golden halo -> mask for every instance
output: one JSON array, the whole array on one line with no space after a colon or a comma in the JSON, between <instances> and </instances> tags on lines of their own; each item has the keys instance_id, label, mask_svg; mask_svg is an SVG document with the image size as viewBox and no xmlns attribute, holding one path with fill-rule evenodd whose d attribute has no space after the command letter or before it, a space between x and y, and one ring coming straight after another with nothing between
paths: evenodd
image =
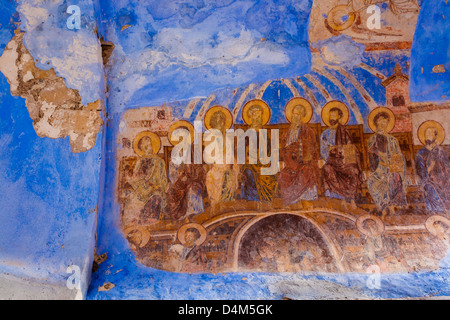
<instances>
[{"instance_id":1,"label":"golden halo","mask_svg":"<svg viewBox=\"0 0 450 320\"><path fill-rule=\"evenodd\" d=\"M143 247L149 242L150 238L150 233L145 227L131 226L124 229L124 233L126 238L133 233L137 233L134 237L135 241L137 242L131 241L137 245L141 248Z\"/></svg>"},{"instance_id":2,"label":"golden halo","mask_svg":"<svg viewBox=\"0 0 450 320\"><path fill-rule=\"evenodd\" d=\"M212 128L210 122L213 115L217 112L222 112L225 116L226 118L225 129L231 129L233 124L233 117L229 109L226 108L222 106L217 105L212 107L206 112L206 113L204 117L204 122L205 126L208 130Z\"/></svg>"},{"instance_id":3,"label":"golden halo","mask_svg":"<svg viewBox=\"0 0 450 320\"><path fill-rule=\"evenodd\" d=\"M436 129L438 133L437 137L437 141L439 145L442 144L445 138L445 133L444 129L440 123L436 121L432 120L430 120L422 123L419 127L417 131L417 134L419 139L421 143L425 145L425 132L426 132L428 128L434 128Z\"/></svg>"},{"instance_id":4,"label":"golden halo","mask_svg":"<svg viewBox=\"0 0 450 320\"><path fill-rule=\"evenodd\" d=\"M450 220L443 216L439 215L433 215L426 220L425 225L426 229L432 234L435 236L440 237L442 236L440 235L439 235L434 225L434 223L439 221L445 224L450 227Z\"/></svg>"},{"instance_id":5,"label":"golden halo","mask_svg":"<svg viewBox=\"0 0 450 320\"><path fill-rule=\"evenodd\" d=\"M194 126L188 121L184 120L178 120L171 125L168 132L168 138L171 144L175 146L176 145L181 141L171 139L172 138L172 134L175 130L180 128L188 130L190 132L191 142L192 143L194 142L195 134Z\"/></svg>"},{"instance_id":6,"label":"golden halo","mask_svg":"<svg viewBox=\"0 0 450 320\"><path fill-rule=\"evenodd\" d=\"M385 228L385 226L381 219L375 216L369 214L365 214L365 215L359 217L356 221L356 226L359 231L363 234L370 237L375 237L380 235L384 232ZM375 222L376 224L377 230L376 234L371 234L368 230L364 228L364 222L367 220L371 220Z\"/></svg>"},{"instance_id":7,"label":"golden halo","mask_svg":"<svg viewBox=\"0 0 450 320\"><path fill-rule=\"evenodd\" d=\"M333 108L337 108L342 111L343 115L341 119L340 118L340 123L345 126L348 122L350 117L350 113L348 108L345 103L335 100L327 103L325 105L322 109L321 113L321 117L324 124L329 127L330 126L329 119L329 111Z\"/></svg>"},{"instance_id":8,"label":"golden halo","mask_svg":"<svg viewBox=\"0 0 450 320\"><path fill-rule=\"evenodd\" d=\"M263 110L263 114L262 117L263 119L262 124L264 125L268 123L270 119L271 115L271 111L270 108L267 103L262 100L258 99L254 99L249 101L248 101L244 106L242 110L242 117L244 121L247 125L252 125L251 120L249 116L248 115L248 110L252 107L256 105L261 106Z\"/></svg>"},{"instance_id":9,"label":"golden halo","mask_svg":"<svg viewBox=\"0 0 450 320\"><path fill-rule=\"evenodd\" d=\"M189 223L180 227L177 233L177 237L181 244L185 245L185 232L189 229L195 229L199 231L200 236L195 242L196 245L199 246L205 241L207 236L207 232L205 228L201 225L196 223Z\"/></svg>"},{"instance_id":10,"label":"golden halo","mask_svg":"<svg viewBox=\"0 0 450 320\"><path fill-rule=\"evenodd\" d=\"M349 28L354 22L356 18L356 16L354 12L350 12L347 6L348 5L339 5L330 10L326 19L326 23L327 23L329 27L336 31L342 31ZM348 16L348 19L344 21L342 17Z\"/></svg>"},{"instance_id":11,"label":"golden halo","mask_svg":"<svg viewBox=\"0 0 450 320\"><path fill-rule=\"evenodd\" d=\"M295 97L288 101L288 102L285 107L284 114L285 112L285 117L288 122L291 122L293 109L297 106L300 105L304 107L306 112L305 117L303 117L302 122L307 123L312 119L313 113L313 109L311 103L307 100L303 98L299 97Z\"/></svg>"},{"instance_id":12,"label":"golden halo","mask_svg":"<svg viewBox=\"0 0 450 320\"><path fill-rule=\"evenodd\" d=\"M144 132L141 132L135 137L133 145L133 148L136 154L140 156L144 156L146 154L139 147L139 143L142 138L145 137L149 137L151 140L154 154L158 153L161 147L161 141L159 137L159 136L152 132L146 131L142 131Z\"/></svg>"},{"instance_id":13,"label":"golden halo","mask_svg":"<svg viewBox=\"0 0 450 320\"><path fill-rule=\"evenodd\" d=\"M374 132L376 132L376 127L373 121L376 115L382 112L386 112L389 116L389 122L386 129L386 132L389 132L394 128L395 124L395 116L393 112L389 109L385 107L377 107L370 112L367 122L370 129Z\"/></svg>"}]
</instances>

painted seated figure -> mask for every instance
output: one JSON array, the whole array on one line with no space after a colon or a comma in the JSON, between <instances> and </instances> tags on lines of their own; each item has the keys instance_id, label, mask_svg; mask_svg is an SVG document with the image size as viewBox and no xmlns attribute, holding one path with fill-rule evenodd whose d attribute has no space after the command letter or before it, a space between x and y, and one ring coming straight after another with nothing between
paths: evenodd
<instances>
[{"instance_id":1,"label":"painted seated figure","mask_svg":"<svg viewBox=\"0 0 450 320\"><path fill-rule=\"evenodd\" d=\"M183 162L177 167L173 176L173 182L170 184L166 194L167 200L166 212L167 216L170 220L181 220L200 213L204 212L204 197L206 197L205 174L205 170L203 164L198 164L192 163L194 156L194 148L189 143L193 142L194 135L190 134L191 141L187 143L188 147L186 151L186 155L182 155ZM185 121L179 121L171 126L169 133L174 132L179 127L193 133L193 126ZM177 141L170 141L175 145ZM168 137L173 137L170 133Z\"/></svg>"},{"instance_id":2,"label":"painted seated figure","mask_svg":"<svg viewBox=\"0 0 450 320\"><path fill-rule=\"evenodd\" d=\"M261 170L265 165L261 164L258 159L254 159L253 163L251 163L250 159L256 157L256 154L252 154L246 147L246 163L240 166L238 181L239 179L240 198L249 201L258 201L271 202L277 191L278 185L274 175L261 175ZM263 100L251 100L243 107L242 116L244 121L248 126L247 130L254 129L257 134L261 128L262 130L263 125L267 124L270 118L270 108ZM265 141L261 143L268 143Z\"/></svg>"},{"instance_id":3,"label":"painted seated figure","mask_svg":"<svg viewBox=\"0 0 450 320\"><path fill-rule=\"evenodd\" d=\"M167 195L167 206L170 217L174 220L181 220L190 216L191 215L195 215L204 212L204 204L203 199L206 195L205 180L205 172L202 164L182 164L177 179L169 188Z\"/></svg>"},{"instance_id":4,"label":"painted seated figure","mask_svg":"<svg viewBox=\"0 0 450 320\"><path fill-rule=\"evenodd\" d=\"M167 270L174 272L204 272L207 267L207 258L202 245L205 240L206 235L203 233L207 231L199 225L192 223L181 226L179 230L177 236L179 243L173 245L169 248L167 257L165 257L164 266Z\"/></svg>"},{"instance_id":5,"label":"painted seated figure","mask_svg":"<svg viewBox=\"0 0 450 320\"><path fill-rule=\"evenodd\" d=\"M370 170L371 172L367 180L367 187L376 205L382 213L383 219L389 212L394 215L394 206L404 206L407 204L406 195L406 171L405 160L402 154L398 140L388 133L393 129L395 122L395 117L391 110L380 107L373 110L369 116L368 122L370 127L375 133L368 142L368 154Z\"/></svg>"},{"instance_id":6,"label":"painted seated figure","mask_svg":"<svg viewBox=\"0 0 450 320\"><path fill-rule=\"evenodd\" d=\"M165 204L165 190L168 183L166 175L166 169L164 161L157 154L161 144L159 138L156 134L149 132L142 132L136 137L134 147L135 151L140 157L136 163L130 183L138 199L143 205L141 210L139 219L140 223L148 223L160 219L160 215Z\"/></svg>"},{"instance_id":7,"label":"painted seated figure","mask_svg":"<svg viewBox=\"0 0 450 320\"><path fill-rule=\"evenodd\" d=\"M227 202L235 199L236 185L236 174L233 169L234 165L226 163L225 145L223 149L224 152L224 156L221 163L215 163L211 164L211 167L206 174L206 187L212 210L215 210L215 205L221 202ZM226 130L231 129L233 122L231 111L221 106L214 106L205 113L204 123L207 130L214 129L219 130L224 138L226 134ZM216 143L219 141L215 140L210 143ZM220 151L220 148L215 149Z\"/></svg>"},{"instance_id":8,"label":"painted seated figure","mask_svg":"<svg viewBox=\"0 0 450 320\"><path fill-rule=\"evenodd\" d=\"M450 183L449 161L447 152L440 146L444 139L445 134L443 128L438 122L430 120L423 123L418 130L418 135L419 139L425 146L417 153L416 169L417 173L421 180L421 185L424 193L427 206L427 210L438 212L448 212L450 209L450 198L448 194Z\"/></svg>"},{"instance_id":9,"label":"painted seated figure","mask_svg":"<svg viewBox=\"0 0 450 320\"><path fill-rule=\"evenodd\" d=\"M323 176L325 196L349 201L356 208L355 200L362 181L361 173L361 158L358 148L354 145L350 134L345 125L349 118L349 111L346 105L338 101L331 101L325 105L322 111L322 118L328 128L322 132L320 142L321 159L326 163L323 166Z\"/></svg>"},{"instance_id":10,"label":"painted seated figure","mask_svg":"<svg viewBox=\"0 0 450 320\"><path fill-rule=\"evenodd\" d=\"M289 129L282 139L281 157L285 164L284 168L280 171L279 178L280 193L285 205L294 204L301 200L311 201L317 199L318 195L318 148L315 132L306 124L311 120L313 111L310 103L306 100L302 98L294 98L286 105L285 112L286 119L291 123Z\"/></svg>"}]
</instances>

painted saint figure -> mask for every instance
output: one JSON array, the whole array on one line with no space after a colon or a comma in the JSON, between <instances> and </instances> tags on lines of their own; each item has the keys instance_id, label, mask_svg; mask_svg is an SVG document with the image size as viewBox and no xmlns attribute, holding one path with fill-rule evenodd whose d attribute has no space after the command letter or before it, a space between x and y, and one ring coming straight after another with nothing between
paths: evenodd
<instances>
[{"instance_id":1,"label":"painted saint figure","mask_svg":"<svg viewBox=\"0 0 450 320\"><path fill-rule=\"evenodd\" d=\"M240 194L240 198L249 201L262 201L271 202L277 190L277 182L274 175L261 175L261 169L263 166L257 159L255 164L245 163L240 167L239 178ZM245 123L249 125L247 130L252 129L257 132L270 120L270 108L263 100L250 100L243 108L242 114ZM255 155L249 155L247 151L247 159L251 156L257 156Z\"/></svg>"},{"instance_id":2,"label":"painted saint figure","mask_svg":"<svg viewBox=\"0 0 450 320\"><path fill-rule=\"evenodd\" d=\"M172 178L174 182L170 184L167 193L167 202L166 211L170 220L181 220L190 216L204 212L204 202L203 200L206 195L205 180L205 171L202 164L181 163L177 168ZM184 121L180 121L172 125L169 133L176 130L177 127L184 128L190 131L194 131L192 125L188 125ZM189 150L192 160L194 157L194 149L191 145ZM193 136L191 133L191 144L193 141ZM172 145L177 143L171 140Z\"/></svg>"},{"instance_id":3,"label":"painted saint figure","mask_svg":"<svg viewBox=\"0 0 450 320\"><path fill-rule=\"evenodd\" d=\"M391 110L380 107L373 110L369 116L368 122L370 127L375 133L368 142L368 149L369 165L371 173L367 181L367 187L376 205L382 212L382 219L390 212L393 215L395 206L403 206L407 204L406 197L406 167L404 158L402 154L398 140L389 133L395 125L395 118Z\"/></svg>"},{"instance_id":4,"label":"painted saint figure","mask_svg":"<svg viewBox=\"0 0 450 320\"><path fill-rule=\"evenodd\" d=\"M207 264L207 258L202 245L206 238L206 230L200 225L192 223L182 226L180 229L177 236L180 243L171 246L168 251L168 256L166 257L165 266L166 269L174 272L200 272L205 271Z\"/></svg>"},{"instance_id":5,"label":"painted saint figure","mask_svg":"<svg viewBox=\"0 0 450 320\"><path fill-rule=\"evenodd\" d=\"M450 208L450 199L448 192L450 185L450 164L447 152L439 145L443 142L445 133L443 128L438 122L430 120L423 123L418 130L418 136L420 141L424 144L424 148L419 151L417 155L416 168L417 173L421 180L421 185L424 193L428 211L447 212Z\"/></svg>"},{"instance_id":6,"label":"painted saint figure","mask_svg":"<svg viewBox=\"0 0 450 320\"><path fill-rule=\"evenodd\" d=\"M286 119L291 122L289 129L282 139L283 147L281 151L281 156L285 166L280 172L279 179L280 192L283 200L286 205L294 204L301 200L305 200L309 201L317 199L318 195L318 158L316 134L307 124L312 117L312 107L308 101L302 98L294 98L286 105L285 112Z\"/></svg>"},{"instance_id":7,"label":"painted saint figure","mask_svg":"<svg viewBox=\"0 0 450 320\"><path fill-rule=\"evenodd\" d=\"M359 151L352 141L351 136L345 125L349 118L349 111L345 104L338 101L333 101L324 106L322 113L323 122L329 127L321 133L320 146L321 158L325 163L323 166L323 173L325 196L332 198L344 199L350 202L354 208L356 206L355 201L357 193L362 181L361 172L361 163Z\"/></svg>"},{"instance_id":8,"label":"painted saint figure","mask_svg":"<svg viewBox=\"0 0 450 320\"><path fill-rule=\"evenodd\" d=\"M144 132L139 134L135 141L135 150L141 157L137 160L130 183L138 199L144 203L143 207L140 212L140 222L147 223L159 219L162 209L165 204L165 191L168 183L166 175L166 169L164 161L157 154L160 147L160 142L159 138L156 134L149 132Z\"/></svg>"},{"instance_id":9,"label":"painted saint figure","mask_svg":"<svg viewBox=\"0 0 450 320\"><path fill-rule=\"evenodd\" d=\"M211 206L214 210L216 204L220 202L232 201L235 197L236 183L236 175L232 168L232 164L227 164L213 163L210 169L206 175L206 187ZM221 106L214 106L206 112L204 120L205 127L208 129L218 129L224 138L227 129L231 129L233 123L231 111ZM218 141L215 140L210 143L215 143ZM226 162L224 158L222 162Z\"/></svg>"},{"instance_id":10,"label":"painted saint figure","mask_svg":"<svg viewBox=\"0 0 450 320\"><path fill-rule=\"evenodd\" d=\"M204 204L203 199L206 195L205 182L205 172L202 164L185 164L183 163L180 168L177 179L169 188L167 195L167 210L169 213L171 219L176 220L181 220L191 215L195 215L204 212Z\"/></svg>"},{"instance_id":11,"label":"painted saint figure","mask_svg":"<svg viewBox=\"0 0 450 320\"><path fill-rule=\"evenodd\" d=\"M384 231L384 224L379 218L368 215L364 215L359 217L356 221L356 226L363 236L364 234L365 242L364 248L365 256L365 263L364 268L374 265L378 265L383 259L385 246L382 235Z\"/></svg>"}]
</instances>

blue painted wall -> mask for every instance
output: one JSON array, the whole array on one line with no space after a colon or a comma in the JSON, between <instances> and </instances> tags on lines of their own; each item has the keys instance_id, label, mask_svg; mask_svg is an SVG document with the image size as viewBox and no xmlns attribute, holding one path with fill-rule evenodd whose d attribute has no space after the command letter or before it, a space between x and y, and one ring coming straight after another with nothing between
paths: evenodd
<instances>
[{"instance_id":1,"label":"blue painted wall","mask_svg":"<svg viewBox=\"0 0 450 320\"><path fill-rule=\"evenodd\" d=\"M137 1L106 2L102 9L102 19L109 22L105 27L105 39L115 42L116 50L112 56L109 82L109 124L105 140L112 142L107 145L105 183L102 193L103 206L100 210L97 248L99 253L107 253L108 259L94 272L88 299L281 299L284 292L273 288L282 281L323 280L357 290L368 297L395 298L434 295L439 287L439 295L450 295L450 256L443 260L439 271L413 274L382 275L380 291L367 288L368 274L324 275L312 275L308 276L258 273L202 274L178 274L148 268L138 263L120 229L120 209L116 199L116 143L120 120L125 110L142 106L150 106L165 103L174 108L174 116L181 118L189 97L202 96L207 97L212 91L217 96L213 103L223 103L232 107L249 82L261 84L268 79L293 78L299 76L307 83L303 75L310 73L321 80L321 76L311 71L306 35L307 25L294 27L295 22L306 23L311 5L310 1L295 1L296 5L288 1L254 1L250 2L228 1L222 6L212 2L190 1L158 7L151 2L139 6ZM219 43L214 43L215 35L223 29L236 32L232 27L216 24L207 24L207 17L212 17L216 20L226 17L229 24L238 28L246 27L255 33L259 32L281 48L290 59L287 65L262 65L257 62L241 62L234 66L225 66L209 61L207 66L193 68L184 61L177 60L172 66L151 69L148 53L160 49L171 56L171 51L155 47L157 36L167 28L175 28L181 34L179 39L190 41L190 36L179 30L207 26L209 30L203 30L203 34L212 48ZM397 53L364 53L360 59L367 64L373 66L388 76L392 74L397 62L407 71L406 62L413 63L412 76L417 78L417 51L413 50L414 57L410 58L410 51ZM279 81L274 81L263 97L275 110L272 122L283 122L281 111L291 94ZM365 87L379 105L385 105L385 91L379 80L363 70L350 66L349 69ZM420 16L418 29L435 23L422 16L433 6L427 1ZM328 80L322 79L323 85L339 99L345 99ZM369 110L358 94L353 94L365 118ZM248 16L256 17L263 16L268 7L273 11L273 19L260 19L256 22ZM109 291L98 291L98 287L109 281L116 286ZM290 11L293 20L283 19L286 23L280 23L278 18ZM228 72L249 77L236 79L227 77ZM138 83L139 90L130 90L128 81ZM316 89L314 93L319 103L324 103L324 99ZM246 10L232 11L234 7L245 5ZM414 48L423 44L417 43L421 37L417 36ZM193 119L198 111L198 105L189 120ZM255 68L260 68L261 73L249 72ZM238 92L232 97L231 92L235 87ZM132 25L121 32L122 26ZM419 92L417 84L412 90ZM320 121L316 114L313 120ZM297 86L301 96L303 90ZM447 52L446 61L450 60Z\"/></svg>"},{"instance_id":2,"label":"blue painted wall","mask_svg":"<svg viewBox=\"0 0 450 320\"><path fill-rule=\"evenodd\" d=\"M100 172L102 152L102 133L98 133L96 146L86 152L73 154L68 138L62 139L41 138L37 136L23 98L11 96L10 87L4 75L0 73L0 254L0 273L65 288L68 277L67 267L71 265L79 266L83 274L89 276L94 252L98 197L100 188ZM60 59L71 60L64 48L64 44L77 35L76 30L70 33L65 24L68 14L61 7L50 4L42 5L50 14L50 19L43 21L36 21L38 28L31 28L31 23L24 23L25 14L17 8L29 2L23 1L7 1L0 2L0 45L1 53L14 34L14 29L19 28L26 33L26 45L35 58L47 57L48 63L37 66L43 69L55 68L57 74L67 74L52 63ZM96 21L93 15L93 7L91 1L78 1L83 10L83 20L85 28L82 35L88 42L96 39L94 32ZM85 103L92 102L103 97L102 83L90 84L86 87L82 85L79 89ZM96 75L99 79L103 78L102 64L81 66L79 68ZM66 85L70 86L71 80L78 81L75 77L66 79ZM87 284L83 283L82 290L87 291ZM48 41L41 42L46 36Z\"/></svg>"},{"instance_id":3,"label":"blue painted wall","mask_svg":"<svg viewBox=\"0 0 450 320\"><path fill-rule=\"evenodd\" d=\"M425 1L423 2L415 35L412 49L411 66L411 89L413 101L440 101L449 99L450 89L450 23L447 21L450 16L450 2L443 0ZM446 72L442 73L437 73L433 72L433 67L441 65L445 68Z\"/></svg>"}]
</instances>

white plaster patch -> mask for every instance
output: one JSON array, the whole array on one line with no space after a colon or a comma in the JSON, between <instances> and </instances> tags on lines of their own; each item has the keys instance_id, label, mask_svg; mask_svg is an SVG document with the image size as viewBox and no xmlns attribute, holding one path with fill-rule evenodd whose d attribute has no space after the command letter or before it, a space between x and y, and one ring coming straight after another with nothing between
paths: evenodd
<instances>
[{"instance_id":1,"label":"white plaster patch","mask_svg":"<svg viewBox=\"0 0 450 320\"><path fill-rule=\"evenodd\" d=\"M0 72L2 72L8 80L11 87L11 91L14 92L17 90L17 84L18 68L16 65L16 61L18 57L17 47L17 43L11 40L6 47L0 59Z\"/></svg>"},{"instance_id":2,"label":"white plaster patch","mask_svg":"<svg viewBox=\"0 0 450 320\"><path fill-rule=\"evenodd\" d=\"M56 138L60 137L61 133L61 128L57 126L54 126L49 123L49 118L52 116L56 109L55 105L45 102L44 101L41 107L41 111L43 115L39 120L33 123L33 126L38 136L42 137L46 136L50 138Z\"/></svg>"},{"instance_id":3,"label":"white plaster patch","mask_svg":"<svg viewBox=\"0 0 450 320\"><path fill-rule=\"evenodd\" d=\"M34 78L34 77L31 71L28 71L23 77L23 81L26 82Z\"/></svg>"}]
</instances>

